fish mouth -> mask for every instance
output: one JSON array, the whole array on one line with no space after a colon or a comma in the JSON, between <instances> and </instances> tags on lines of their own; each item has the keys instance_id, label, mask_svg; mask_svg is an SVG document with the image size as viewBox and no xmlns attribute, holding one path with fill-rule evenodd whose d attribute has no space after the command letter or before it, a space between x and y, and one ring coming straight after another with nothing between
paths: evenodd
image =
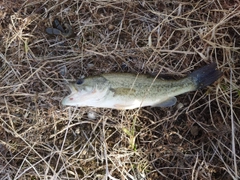
<instances>
[{"instance_id":1,"label":"fish mouth","mask_svg":"<svg viewBox=\"0 0 240 180\"><path fill-rule=\"evenodd\" d=\"M61 105L72 105L68 103L71 101L69 101L71 96L74 94L76 94L78 92L76 88L73 83L68 83L67 86L69 88L70 92L70 94L64 98L63 98L61 103L63 104Z\"/></svg>"},{"instance_id":2,"label":"fish mouth","mask_svg":"<svg viewBox=\"0 0 240 180\"><path fill-rule=\"evenodd\" d=\"M66 85L69 87L67 88L69 88L71 93L75 93L78 92L78 91L74 85L75 84L70 83Z\"/></svg>"}]
</instances>

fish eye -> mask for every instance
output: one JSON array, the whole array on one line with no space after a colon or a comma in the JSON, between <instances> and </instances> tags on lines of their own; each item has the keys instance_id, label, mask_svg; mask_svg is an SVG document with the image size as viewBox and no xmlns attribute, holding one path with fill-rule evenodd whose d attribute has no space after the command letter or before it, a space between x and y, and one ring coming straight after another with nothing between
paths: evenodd
<instances>
[{"instance_id":1,"label":"fish eye","mask_svg":"<svg viewBox=\"0 0 240 180\"><path fill-rule=\"evenodd\" d=\"M77 85L81 85L84 81L83 79L78 79L76 82Z\"/></svg>"}]
</instances>

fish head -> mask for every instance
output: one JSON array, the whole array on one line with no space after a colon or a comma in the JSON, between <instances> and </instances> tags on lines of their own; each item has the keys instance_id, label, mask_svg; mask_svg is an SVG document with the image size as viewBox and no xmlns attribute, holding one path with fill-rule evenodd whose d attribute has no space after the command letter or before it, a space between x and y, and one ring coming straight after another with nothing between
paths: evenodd
<instances>
[{"instance_id":1,"label":"fish head","mask_svg":"<svg viewBox=\"0 0 240 180\"><path fill-rule=\"evenodd\" d=\"M66 97L62 100L62 104L64 105L75 106L92 106L96 104L98 102L106 95L109 88L108 83L108 81L104 78L100 76L98 77L94 77L83 79L78 80L76 83L69 83L68 86L71 91L71 94Z\"/></svg>"}]
</instances>

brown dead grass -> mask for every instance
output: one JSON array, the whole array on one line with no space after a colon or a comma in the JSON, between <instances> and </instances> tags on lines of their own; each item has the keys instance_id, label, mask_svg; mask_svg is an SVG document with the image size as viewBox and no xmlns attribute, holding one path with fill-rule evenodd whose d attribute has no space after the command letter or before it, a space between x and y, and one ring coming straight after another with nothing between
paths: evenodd
<instances>
[{"instance_id":1,"label":"brown dead grass","mask_svg":"<svg viewBox=\"0 0 240 180\"><path fill-rule=\"evenodd\" d=\"M73 0L65 1L11 1L0 2L0 34L1 38L0 71L0 167L0 179L190 179L238 179L240 175L240 145L239 141L240 131L240 60L240 12L239 1L83 1ZM183 107L175 106L171 108L143 108L139 110L120 111L107 109L61 107L61 99L68 94L65 81L77 79L82 75L86 76L108 72L134 72L155 74L159 72L179 76L183 76L195 69L211 62L216 62L224 75L218 82L206 89L179 96L178 101ZM68 23L73 27L75 36L68 39L58 36L50 36L45 33L45 28L50 26L55 17L63 23ZM97 119L93 120L88 118L88 112L94 112ZM61 75L62 69L67 69L66 77Z\"/></svg>"}]
</instances>

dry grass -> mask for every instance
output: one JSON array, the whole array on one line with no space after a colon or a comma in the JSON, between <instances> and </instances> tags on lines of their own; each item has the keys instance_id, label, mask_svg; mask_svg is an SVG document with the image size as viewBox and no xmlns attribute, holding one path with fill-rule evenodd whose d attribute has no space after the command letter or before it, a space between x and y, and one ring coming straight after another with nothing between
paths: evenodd
<instances>
[{"instance_id":1,"label":"dry grass","mask_svg":"<svg viewBox=\"0 0 240 180\"><path fill-rule=\"evenodd\" d=\"M0 34L1 38L0 71L0 175L1 179L140 179L238 179L240 175L240 118L240 40L240 1L165 1L98 1L60 0L20 1L3 0L0 4ZM210 62L216 62L224 75L218 82L206 89L179 96L178 101L183 107L175 106L171 108L145 108L123 111L104 109L61 107L61 99L68 94L64 79L73 80L83 75L87 76L107 72L134 72L155 74L159 72L178 76L182 76ZM69 39L59 36L50 36L45 33L45 28L50 26L55 17L63 23L68 23L73 27L75 35ZM96 120L88 117L88 112L95 114ZM61 73L65 67L68 73L63 77Z\"/></svg>"}]
</instances>

